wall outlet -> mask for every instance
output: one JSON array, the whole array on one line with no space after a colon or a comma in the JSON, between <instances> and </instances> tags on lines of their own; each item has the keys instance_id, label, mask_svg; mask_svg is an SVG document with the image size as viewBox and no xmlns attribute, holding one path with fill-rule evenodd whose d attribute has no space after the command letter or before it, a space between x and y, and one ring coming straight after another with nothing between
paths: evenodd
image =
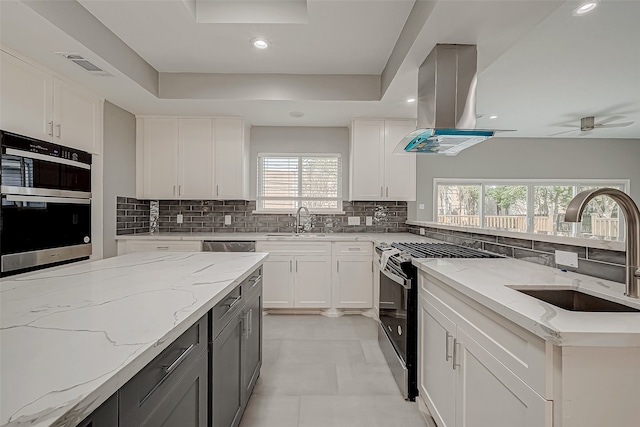
<instances>
[{"instance_id":1,"label":"wall outlet","mask_svg":"<svg viewBox=\"0 0 640 427\"><path fill-rule=\"evenodd\" d=\"M182 224L183 222L183 214L177 214L176 219L177 224Z\"/></svg>"},{"instance_id":2,"label":"wall outlet","mask_svg":"<svg viewBox=\"0 0 640 427\"><path fill-rule=\"evenodd\" d=\"M225 215L224 218L224 224L227 225L231 225L231 215Z\"/></svg>"},{"instance_id":3,"label":"wall outlet","mask_svg":"<svg viewBox=\"0 0 640 427\"><path fill-rule=\"evenodd\" d=\"M372 222L373 217L369 216L368 216L364 218L366 219L365 220L366 226L372 226L373 223Z\"/></svg>"},{"instance_id":4,"label":"wall outlet","mask_svg":"<svg viewBox=\"0 0 640 427\"><path fill-rule=\"evenodd\" d=\"M425 209L425 205L423 204L419 204L419 208L420 210L424 210Z\"/></svg>"},{"instance_id":5,"label":"wall outlet","mask_svg":"<svg viewBox=\"0 0 640 427\"><path fill-rule=\"evenodd\" d=\"M561 265L573 267L578 268L578 254L574 252L565 251L561 251L555 250L555 260L556 264Z\"/></svg>"},{"instance_id":6,"label":"wall outlet","mask_svg":"<svg viewBox=\"0 0 640 427\"><path fill-rule=\"evenodd\" d=\"M348 225L360 225L360 217L348 217Z\"/></svg>"},{"instance_id":7,"label":"wall outlet","mask_svg":"<svg viewBox=\"0 0 640 427\"><path fill-rule=\"evenodd\" d=\"M424 228L421 228L419 229L420 235L425 235L425 230Z\"/></svg>"}]
</instances>

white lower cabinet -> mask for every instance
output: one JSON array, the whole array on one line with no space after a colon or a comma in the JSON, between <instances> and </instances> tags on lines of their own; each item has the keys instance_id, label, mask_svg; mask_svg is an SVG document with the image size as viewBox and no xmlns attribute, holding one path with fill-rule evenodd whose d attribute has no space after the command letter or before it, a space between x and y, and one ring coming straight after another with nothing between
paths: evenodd
<instances>
[{"instance_id":1,"label":"white lower cabinet","mask_svg":"<svg viewBox=\"0 0 640 427\"><path fill-rule=\"evenodd\" d=\"M333 261L334 266L333 277L333 306L337 308L373 308L373 263L371 255L365 256L334 256Z\"/></svg>"},{"instance_id":2,"label":"white lower cabinet","mask_svg":"<svg viewBox=\"0 0 640 427\"><path fill-rule=\"evenodd\" d=\"M263 285L263 308L329 308L331 304L331 244L327 242L257 242L256 252L270 252L270 257L264 262Z\"/></svg>"},{"instance_id":3,"label":"white lower cabinet","mask_svg":"<svg viewBox=\"0 0 640 427\"><path fill-rule=\"evenodd\" d=\"M536 341L534 346L529 346L520 338L520 342L508 338L514 332L475 311L472 307L459 305L454 309L445 298L446 294L433 283L425 280L421 272L419 307L419 387L420 395L439 427L551 427L553 423L553 402L544 398L506 366L512 363L509 358L521 360L526 377L527 370L538 372L540 366L544 366L544 356L536 353L540 343ZM502 354L493 351L494 337L499 341L504 338L502 350L510 354L503 360L498 359ZM487 348L479 342L487 342ZM511 352L510 344L515 344Z\"/></svg>"}]
</instances>

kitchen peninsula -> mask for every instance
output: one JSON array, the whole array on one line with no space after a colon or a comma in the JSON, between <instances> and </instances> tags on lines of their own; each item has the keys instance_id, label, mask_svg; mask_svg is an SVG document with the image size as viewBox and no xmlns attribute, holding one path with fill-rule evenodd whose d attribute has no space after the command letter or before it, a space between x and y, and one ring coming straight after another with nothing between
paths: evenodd
<instances>
[{"instance_id":1,"label":"kitchen peninsula","mask_svg":"<svg viewBox=\"0 0 640 427\"><path fill-rule=\"evenodd\" d=\"M0 281L1 311L0 343L2 354L0 367L1 387L0 426L75 426L113 395L187 332L201 325L204 337L196 347L207 347L207 317L212 308L213 330L221 333L222 321L216 324L218 306L225 306L229 312L242 304L223 304L225 297L247 283L252 286L246 289L250 295L260 289L260 267L268 255L261 253L137 253L98 261L71 265L7 278ZM176 361L164 369L166 376L181 369L179 361L187 360L188 349L178 348ZM259 321L261 316L258 312L254 317Z\"/></svg>"}]
</instances>

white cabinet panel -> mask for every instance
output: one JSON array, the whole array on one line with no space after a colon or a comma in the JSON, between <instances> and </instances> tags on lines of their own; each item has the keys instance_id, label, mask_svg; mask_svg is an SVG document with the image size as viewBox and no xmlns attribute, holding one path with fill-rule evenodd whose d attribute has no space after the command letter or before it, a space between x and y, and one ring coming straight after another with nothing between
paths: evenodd
<instances>
[{"instance_id":1,"label":"white cabinet panel","mask_svg":"<svg viewBox=\"0 0 640 427\"><path fill-rule=\"evenodd\" d=\"M409 153L394 154L394 150L399 141L407 134L415 129L415 122L407 120L353 120L352 125L350 147L350 200L394 200L411 201L416 200L416 161L415 154Z\"/></svg>"},{"instance_id":2,"label":"white cabinet panel","mask_svg":"<svg viewBox=\"0 0 640 427\"><path fill-rule=\"evenodd\" d=\"M421 301L419 315L419 326L420 334L418 355L419 359L419 391L439 427L452 427L456 426L455 419L456 373L453 369L452 349L456 331L455 324L429 303Z\"/></svg>"},{"instance_id":3,"label":"white cabinet panel","mask_svg":"<svg viewBox=\"0 0 640 427\"><path fill-rule=\"evenodd\" d=\"M244 121L241 119L230 118L228 119L214 119L215 149L215 186L214 197L221 199L246 199L248 196L248 159L249 153L247 141L248 137L245 133Z\"/></svg>"},{"instance_id":4,"label":"white cabinet panel","mask_svg":"<svg viewBox=\"0 0 640 427\"><path fill-rule=\"evenodd\" d=\"M490 425L497 427L540 427L552 425L552 402L546 401L511 372L486 350L462 330L458 329L457 359L458 369L456 425L462 427L482 427Z\"/></svg>"},{"instance_id":5,"label":"white cabinet panel","mask_svg":"<svg viewBox=\"0 0 640 427\"><path fill-rule=\"evenodd\" d=\"M102 102L77 88L58 79L54 79L54 113L53 117L54 125L54 137L53 141L62 145L76 148L90 152L96 152L99 147L99 140L102 129L100 124L102 120Z\"/></svg>"},{"instance_id":6,"label":"white cabinet panel","mask_svg":"<svg viewBox=\"0 0 640 427\"><path fill-rule=\"evenodd\" d=\"M415 130L415 123L411 121L385 121L385 141L384 145L385 171L385 197L389 199L405 201L409 201L416 200L416 157L415 153L394 154L393 152L399 141L409 133Z\"/></svg>"},{"instance_id":7,"label":"white cabinet panel","mask_svg":"<svg viewBox=\"0 0 640 427\"><path fill-rule=\"evenodd\" d=\"M199 241L151 240L118 240L118 255L120 255L137 252L200 252L202 249L202 242L198 240Z\"/></svg>"},{"instance_id":8,"label":"white cabinet panel","mask_svg":"<svg viewBox=\"0 0 640 427\"><path fill-rule=\"evenodd\" d=\"M187 199L211 199L213 195L213 126L212 119L178 119L178 132L179 136L178 147L178 198Z\"/></svg>"},{"instance_id":9,"label":"white cabinet panel","mask_svg":"<svg viewBox=\"0 0 640 427\"><path fill-rule=\"evenodd\" d=\"M0 129L42 140L51 140L53 133L53 77L45 72L4 52L0 52L0 94Z\"/></svg>"},{"instance_id":10,"label":"white cabinet panel","mask_svg":"<svg viewBox=\"0 0 640 427\"><path fill-rule=\"evenodd\" d=\"M383 181L384 177L384 120L358 120L353 122L352 127L350 158L350 199L355 200L381 200L383 197L384 185Z\"/></svg>"},{"instance_id":11,"label":"white cabinet panel","mask_svg":"<svg viewBox=\"0 0 640 427\"><path fill-rule=\"evenodd\" d=\"M333 280L333 306L337 308L373 308L373 265L371 256L341 256L335 258L335 272Z\"/></svg>"},{"instance_id":12,"label":"white cabinet panel","mask_svg":"<svg viewBox=\"0 0 640 427\"><path fill-rule=\"evenodd\" d=\"M93 153L99 153L101 149L103 113L103 101L92 96L83 90L57 78L46 72L4 52L0 52L1 69L0 78L0 90L2 94L0 104L0 128L11 132Z\"/></svg>"},{"instance_id":13,"label":"white cabinet panel","mask_svg":"<svg viewBox=\"0 0 640 427\"><path fill-rule=\"evenodd\" d=\"M313 308L329 308L331 304L331 256L299 256L295 258L295 269L294 306L302 308L304 307Z\"/></svg>"},{"instance_id":14,"label":"white cabinet panel","mask_svg":"<svg viewBox=\"0 0 640 427\"><path fill-rule=\"evenodd\" d=\"M173 118L148 118L143 120L143 156L144 160L143 173L143 198L171 199L177 197L178 131L178 120Z\"/></svg>"},{"instance_id":15,"label":"white cabinet panel","mask_svg":"<svg viewBox=\"0 0 640 427\"><path fill-rule=\"evenodd\" d=\"M293 265L294 260L293 256L281 255L275 255L268 258L263 265L263 308L291 308L294 306L293 301L293 288L294 284Z\"/></svg>"}]
</instances>

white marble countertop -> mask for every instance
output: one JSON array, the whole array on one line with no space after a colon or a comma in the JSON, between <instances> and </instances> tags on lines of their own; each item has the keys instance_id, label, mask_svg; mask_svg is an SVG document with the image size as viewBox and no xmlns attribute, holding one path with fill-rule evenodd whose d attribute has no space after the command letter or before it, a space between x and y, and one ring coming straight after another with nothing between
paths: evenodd
<instances>
[{"instance_id":1,"label":"white marble countertop","mask_svg":"<svg viewBox=\"0 0 640 427\"><path fill-rule=\"evenodd\" d=\"M205 314L230 291L263 262L268 255L263 253L154 253L133 254L19 275L0 280L0 426L75 426L122 386L171 343Z\"/></svg>"},{"instance_id":2,"label":"white marble countertop","mask_svg":"<svg viewBox=\"0 0 640 427\"><path fill-rule=\"evenodd\" d=\"M411 233L303 233L296 235L289 233L152 233L138 233L140 234L122 235L116 236L116 240L163 240L228 241L302 241L313 240L336 241L370 241L374 243L387 242L387 243L398 242L437 242L435 240Z\"/></svg>"},{"instance_id":3,"label":"white marble countertop","mask_svg":"<svg viewBox=\"0 0 640 427\"><path fill-rule=\"evenodd\" d=\"M413 263L420 269L529 331L558 346L607 346L640 347L640 313L578 312L568 311L529 296L508 287L510 285L540 285L553 288L577 289L583 292L640 309L640 300L624 296L624 284L609 281L514 259L414 259Z\"/></svg>"}]
</instances>

